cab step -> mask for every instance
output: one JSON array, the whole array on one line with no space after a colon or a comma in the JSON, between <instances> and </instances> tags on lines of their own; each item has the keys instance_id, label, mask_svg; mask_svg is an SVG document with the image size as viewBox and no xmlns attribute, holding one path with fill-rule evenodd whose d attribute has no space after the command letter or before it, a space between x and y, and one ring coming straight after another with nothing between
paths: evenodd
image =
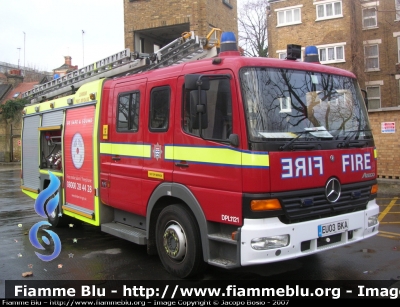
<instances>
[{"instance_id":1,"label":"cab step","mask_svg":"<svg viewBox=\"0 0 400 307\"><path fill-rule=\"evenodd\" d=\"M142 229L137 228L122 224L120 223L112 222L110 223L106 223L101 225L101 229L102 231L123 239L127 240L134 243L141 245L145 245L147 244L147 240L146 231Z\"/></svg>"},{"instance_id":2,"label":"cab step","mask_svg":"<svg viewBox=\"0 0 400 307\"><path fill-rule=\"evenodd\" d=\"M227 269L232 268L237 268L238 266L238 264L234 261L228 259L222 258L212 258L214 259L209 259L208 263L215 266L225 268Z\"/></svg>"}]
</instances>

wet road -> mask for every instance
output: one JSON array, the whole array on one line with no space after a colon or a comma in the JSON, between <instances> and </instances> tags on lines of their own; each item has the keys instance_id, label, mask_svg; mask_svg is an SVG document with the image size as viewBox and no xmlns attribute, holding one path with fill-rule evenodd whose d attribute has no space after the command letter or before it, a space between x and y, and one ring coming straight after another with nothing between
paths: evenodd
<instances>
[{"instance_id":1,"label":"wet road","mask_svg":"<svg viewBox=\"0 0 400 307\"><path fill-rule=\"evenodd\" d=\"M157 256L147 256L146 248L101 232L99 228L93 226L74 224L73 227L59 228L54 229L61 241L62 251L57 258L46 263L37 257L28 236L30 228L36 223L44 220L33 210L34 201L20 191L19 169L0 167L0 297L4 297L4 280L11 280L173 280L178 279L166 272ZM213 267L208 267L201 278L205 280L263 280L267 279L278 280L400 280L400 190L389 188L378 194L378 202L380 206L380 234L361 242L301 258L267 265L247 267L233 270L224 270ZM25 272L32 272L32 276L22 277Z\"/></svg>"}]
</instances>

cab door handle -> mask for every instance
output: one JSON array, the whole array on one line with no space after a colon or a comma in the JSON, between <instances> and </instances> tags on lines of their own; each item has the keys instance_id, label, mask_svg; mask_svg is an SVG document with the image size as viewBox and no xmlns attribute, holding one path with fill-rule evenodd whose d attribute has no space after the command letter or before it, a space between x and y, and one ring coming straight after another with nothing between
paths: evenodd
<instances>
[{"instance_id":1,"label":"cab door handle","mask_svg":"<svg viewBox=\"0 0 400 307\"><path fill-rule=\"evenodd\" d=\"M175 164L175 166L180 167L184 167L185 168L189 167L189 163L188 165L186 161L180 161L180 162Z\"/></svg>"},{"instance_id":2,"label":"cab door handle","mask_svg":"<svg viewBox=\"0 0 400 307\"><path fill-rule=\"evenodd\" d=\"M113 155L112 160L117 161L119 161L121 158L118 156L114 156Z\"/></svg>"}]
</instances>

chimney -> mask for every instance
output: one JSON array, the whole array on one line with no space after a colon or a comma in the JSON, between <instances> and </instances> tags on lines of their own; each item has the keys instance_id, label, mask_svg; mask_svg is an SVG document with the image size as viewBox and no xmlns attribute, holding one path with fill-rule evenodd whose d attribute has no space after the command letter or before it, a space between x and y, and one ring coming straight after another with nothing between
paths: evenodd
<instances>
[{"instance_id":1,"label":"chimney","mask_svg":"<svg viewBox=\"0 0 400 307\"><path fill-rule=\"evenodd\" d=\"M69 66L71 66L71 60L72 60L71 56L67 56L63 57L65 58L65 64Z\"/></svg>"},{"instance_id":2,"label":"chimney","mask_svg":"<svg viewBox=\"0 0 400 307\"><path fill-rule=\"evenodd\" d=\"M7 77L7 83L12 85L13 87L14 88L23 82L24 78L22 75L21 70L17 69L13 69L4 75Z\"/></svg>"}]
</instances>

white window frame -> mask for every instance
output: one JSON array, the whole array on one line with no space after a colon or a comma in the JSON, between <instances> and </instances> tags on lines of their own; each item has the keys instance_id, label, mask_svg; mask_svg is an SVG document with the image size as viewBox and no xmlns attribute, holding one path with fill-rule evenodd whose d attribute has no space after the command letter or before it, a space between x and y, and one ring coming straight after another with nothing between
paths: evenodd
<instances>
[{"instance_id":1,"label":"white window frame","mask_svg":"<svg viewBox=\"0 0 400 307\"><path fill-rule=\"evenodd\" d=\"M379 92L379 96L372 96L368 95L368 100L369 102L373 99L374 100L379 100L379 107L377 108L371 108L371 104L370 103L368 104L368 108L369 110L373 110L380 109L382 100L381 99L381 87L383 84L383 82L377 81L373 82L367 82L366 85L367 94L369 88L377 88Z\"/></svg>"},{"instance_id":2,"label":"white window frame","mask_svg":"<svg viewBox=\"0 0 400 307\"><path fill-rule=\"evenodd\" d=\"M287 57L287 51L286 49L284 50L277 50L276 52L278 60L279 59L286 59ZM303 58L304 48L301 48L301 57L296 61L303 61Z\"/></svg>"},{"instance_id":3,"label":"white window frame","mask_svg":"<svg viewBox=\"0 0 400 307\"><path fill-rule=\"evenodd\" d=\"M397 53L398 59L397 63L400 63L400 36L398 36L396 37L397 41Z\"/></svg>"},{"instance_id":4,"label":"white window frame","mask_svg":"<svg viewBox=\"0 0 400 307\"><path fill-rule=\"evenodd\" d=\"M397 21L400 20L400 0L395 0L395 1L396 16L395 17Z\"/></svg>"},{"instance_id":5,"label":"white window frame","mask_svg":"<svg viewBox=\"0 0 400 307\"><path fill-rule=\"evenodd\" d=\"M362 25L363 29L367 29L376 28L378 27L377 13L377 9L376 6L369 6L367 7L363 7L362 12ZM364 12L368 10L374 10L375 12L375 16L370 16L366 17L364 16ZM367 26L366 26L364 22L367 20L371 20L372 18L375 22L375 25Z\"/></svg>"},{"instance_id":6,"label":"white window frame","mask_svg":"<svg viewBox=\"0 0 400 307\"><path fill-rule=\"evenodd\" d=\"M302 23L301 8L304 6L302 5L297 5L297 6L282 8L274 10L276 12L277 16L277 27L300 24ZM293 20L288 22L286 19L289 13L289 11L293 18L295 16L294 12L298 10L299 12L299 20ZM280 16L283 12L284 18L284 19L282 22Z\"/></svg>"},{"instance_id":7,"label":"white window frame","mask_svg":"<svg viewBox=\"0 0 400 307\"><path fill-rule=\"evenodd\" d=\"M314 4L316 7L316 21L323 20L339 18L343 17L343 7L342 0L338 0L334 1L330 0L331 1L319 1L314 3ZM340 3L340 14L335 14L335 5L336 3ZM332 13L334 13L330 16L327 16L327 7L330 7L328 6L332 6ZM324 15L325 16L320 17L318 14L320 6L321 7L323 7Z\"/></svg>"},{"instance_id":8,"label":"white window frame","mask_svg":"<svg viewBox=\"0 0 400 307\"><path fill-rule=\"evenodd\" d=\"M345 48L346 42L342 42L340 43L331 44L325 45L321 45L317 46L318 50L318 54L321 65L322 64L342 63L345 62ZM327 56L330 53L333 48L333 58L331 59L322 60L321 57L321 53L324 49ZM341 48L342 50L343 58L338 58L338 49Z\"/></svg>"},{"instance_id":9,"label":"white window frame","mask_svg":"<svg viewBox=\"0 0 400 307\"><path fill-rule=\"evenodd\" d=\"M364 59L365 71L367 72L376 71L380 71L380 65L379 50L379 46L380 42L378 41L369 41L371 42L366 41L365 43L364 41ZM366 48L372 47L376 46L377 48L377 55L369 56L367 58L366 53ZM377 58L378 61L376 62L378 63L377 67L373 67L371 68L367 67L367 60L370 59L375 59L373 58Z\"/></svg>"},{"instance_id":10,"label":"white window frame","mask_svg":"<svg viewBox=\"0 0 400 307\"><path fill-rule=\"evenodd\" d=\"M393 35L394 39L395 37L397 41L397 54L398 58L397 63L400 63L400 32L394 32Z\"/></svg>"},{"instance_id":11,"label":"white window frame","mask_svg":"<svg viewBox=\"0 0 400 307\"><path fill-rule=\"evenodd\" d=\"M287 55L287 51L286 50L284 51L277 51L278 55L278 58L281 59L286 59Z\"/></svg>"}]
</instances>

